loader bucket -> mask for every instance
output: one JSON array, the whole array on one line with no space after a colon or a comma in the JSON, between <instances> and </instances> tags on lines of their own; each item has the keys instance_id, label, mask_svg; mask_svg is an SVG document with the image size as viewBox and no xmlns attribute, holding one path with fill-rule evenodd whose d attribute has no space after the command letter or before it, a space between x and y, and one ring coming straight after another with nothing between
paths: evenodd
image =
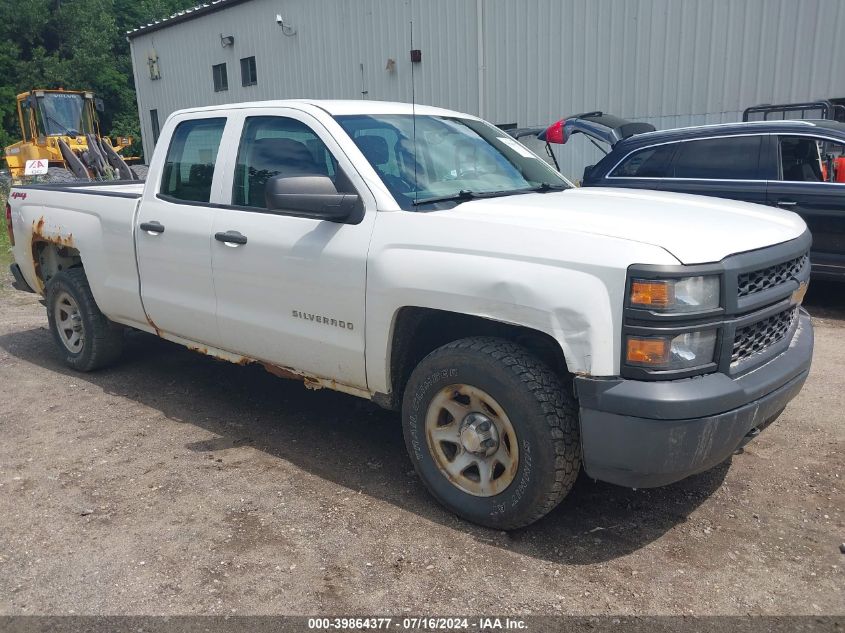
<instances>
[{"instance_id":1,"label":"loader bucket","mask_svg":"<svg viewBox=\"0 0 845 633\"><path fill-rule=\"evenodd\" d=\"M101 138L99 141L100 147L108 162L117 172L121 180L135 180L136 178L121 156L117 153L109 143L105 143Z\"/></svg>"}]
</instances>

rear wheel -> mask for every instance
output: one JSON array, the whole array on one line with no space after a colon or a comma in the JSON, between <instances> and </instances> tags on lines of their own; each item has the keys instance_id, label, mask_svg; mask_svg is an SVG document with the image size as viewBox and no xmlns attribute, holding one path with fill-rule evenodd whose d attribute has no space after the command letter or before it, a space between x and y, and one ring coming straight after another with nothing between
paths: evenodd
<instances>
[{"instance_id":1,"label":"rear wheel","mask_svg":"<svg viewBox=\"0 0 845 633\"><path fill-rule=\"evenodd\" d=\"M49 327L66 364L80 371L90 371L110 364L120 356L123 348L123 328L107 319L96 305L84 272L83 268L74 268L58 273L51 278L46 288L46 299Z\"/></svg>"},{"instance_id":2,"label":"rear wheel","mask_svg":"<svg viewBox=\"0 0 845 633\"><path fill-rule=\"evenodd\" d=\"M485 337L460 340L435 350L420 363L412 374L405 391L403 406L403 425L406 445L417 472L428 489L439 502L463 518L482 525L499 529L515 529L532 523L551 511L567 494L576 480L580 466L580 446L577 410L574 399L566 384L543 363L523 348L506 340Z\"/></svg>"}]
</instances>

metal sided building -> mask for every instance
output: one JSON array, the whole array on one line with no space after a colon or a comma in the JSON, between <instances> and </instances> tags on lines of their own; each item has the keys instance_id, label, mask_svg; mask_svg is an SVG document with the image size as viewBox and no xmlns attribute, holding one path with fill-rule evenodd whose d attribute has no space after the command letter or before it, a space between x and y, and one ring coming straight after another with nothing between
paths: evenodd
<instances>
[{"instance_id":1,"label":"metal sided building","mask_svg":"<svg viewBox=\"0 0 845 633\"><path fill-rule=\"evenodd\" d=\"M742 110L751 105L845 96L845 59L841 54L845 24L845 3L841 0L216 0L128 32L146 156L150 156L160 127L171 112L186 107L233 102L289 98L331 98L415 101L476 114L500 126L546 125L571 113L600 110L664 128L741 120ZM575 180L602 155L579 135L557 151L563 173Z\"/></svg>"}]
</instances>

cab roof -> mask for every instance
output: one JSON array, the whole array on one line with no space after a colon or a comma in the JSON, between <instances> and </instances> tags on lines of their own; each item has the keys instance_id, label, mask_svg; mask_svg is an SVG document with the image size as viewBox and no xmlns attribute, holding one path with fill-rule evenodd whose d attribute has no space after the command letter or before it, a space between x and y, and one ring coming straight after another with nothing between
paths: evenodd
<instances>
[{"instance_id":1,"label":"cab roof","mask_svg":"<svg viewBox=\"0 0 845 633\"><path fill-rule=\"evenodd\" d=\"M367 115L384 114L446 116L473 119L478 118L471 115L437 107L399 102L360 100L327 100L305 99L288 99L224 104L184 109L174 114L191 113L238 109L294 107L301 109L303 105L312 106L322 110L333 116L342 115Z\"/></svg>"}]
</instances>

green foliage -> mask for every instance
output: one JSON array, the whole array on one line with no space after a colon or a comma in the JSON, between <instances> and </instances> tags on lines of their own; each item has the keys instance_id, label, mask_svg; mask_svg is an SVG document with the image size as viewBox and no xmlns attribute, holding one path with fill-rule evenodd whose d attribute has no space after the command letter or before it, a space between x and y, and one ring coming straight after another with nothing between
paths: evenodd
<instances>
[{"instance_id":1,"label":"green foliage","mask_svg":"<svg viewBox=\"0 0 845 633\"><path fill-rule=\"evenodd\" d=\"M15 98L18 93L34 88L52 88L63 87L74 90L93 90L104 102L106 112L100 113L101 130L107 135L130 134L139 140L130 153L140 152L140 132L129 48L125 35L127 31L185 8L198 4L198 0L27 0L20 2L0 0L0 84L0 148L20 140Z\"/></svg>"},{"instance_id":2,"label":"green foliage","mask_svg":"<svg viewBox=\"0 0 845 633\"><path fill-rule=\"evenodd\" d=\"M7 230L4 221L3 225L0 229L0 276L7 269L12 260L11 247ZM0 208L5 209L6 202L8 197L9 189L8 182L0 177ZM2 277L0 277L0 283L2 283Z\"/></svg>"},{"instance_id":3,"label":"green foliage","mask_svg":"<svg viewBox=\"0 0 845 633\"><path fill-rule=\"evenodd\" d=\"M4 222L4 226L0 227L0 274L5 273L12 262L13 259L7 231ZM5 281L0 278L0 282Z\"/></svg>"}]
</instances>

